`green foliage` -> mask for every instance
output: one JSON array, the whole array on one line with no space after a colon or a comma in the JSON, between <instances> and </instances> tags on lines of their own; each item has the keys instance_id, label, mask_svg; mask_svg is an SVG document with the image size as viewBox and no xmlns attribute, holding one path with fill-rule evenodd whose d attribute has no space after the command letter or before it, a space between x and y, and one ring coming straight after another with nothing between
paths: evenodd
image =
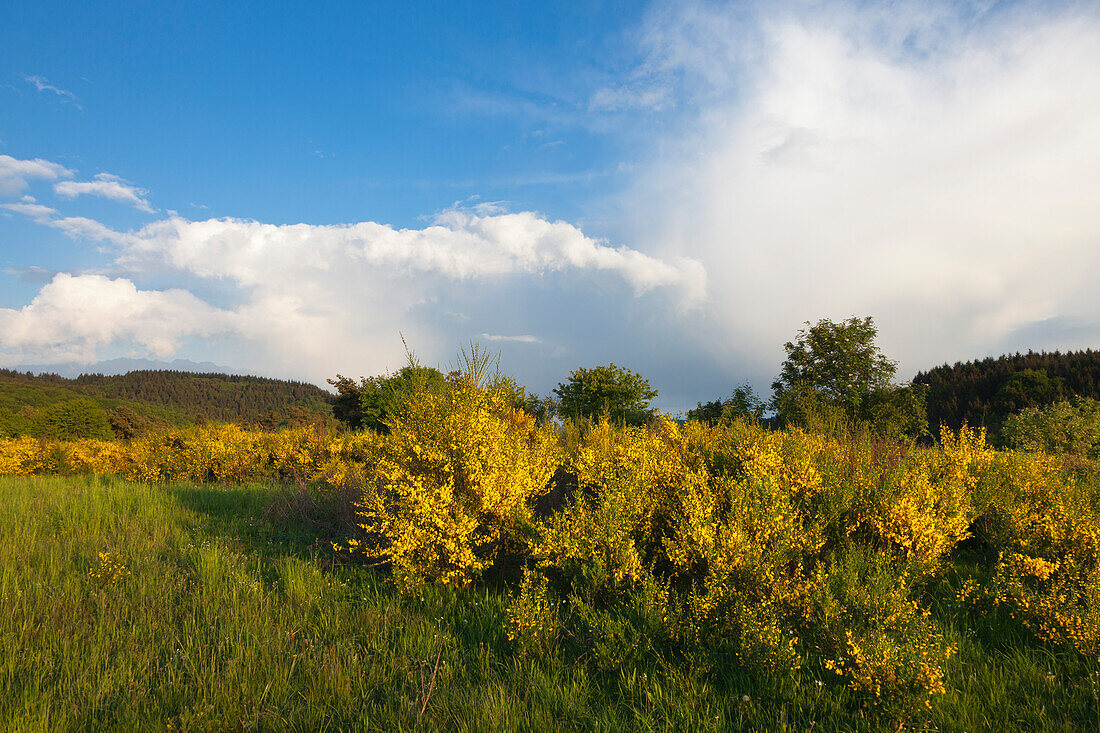
<instances>
[{"instance_id":1,"label":"green foliage","mask_svg":"<svg viewBox=\"0 0 1100 733\"><path fill-rule=\"evenodd\" d=\"M1078 398L1073 401L1061 401L1042 407L1029 407L1007 418L1003 427L1003 438L1008 445L1023 450L1070 454L1086 458L1100 458L1100 401L1084 398Z\"/></svg>"},{"instance_id":2,"label":"green foliage","mask_svg":"<svg viewBox=\"0 0 1100 733\"><path fill-rule=\"evenodd\" d=\"M363 378L357 383L352 379L339 374L334 379L326 380L337 389L338 395L333 404L333 416L353 429L368 429L383 433L388 432L387 421L398 407L404 395L422 388L438 392L444 390L447 384L446 378L438 369L410 364L391 374Z\"/></svg>"},{"instance_id":3,"label":"green foliage","mask_svg":"<svg viewBox=\"0 0 1100 733\"><path fill-rule=\"evenodd\" d=\"M895 441L930 436L926 403L928 389L926 385L907 385L905 386L891 386L871 393L864 404L862 414L870 430L877 435Z\"/></svg>"},{"instance_id":4,"label":"green foliage","mask_svg":"<svg viewBox=\"0 0 1100 733\"><path fill-rule=\"evenodd\" d=\"M106 412L98 403L86 398L81 398L53 404L42 409L36 416L32 430L35 435L52 439L83 438L102 440L110 440L114 435Z\"/></svg>"},{"instance_id":5,"label":"green foliage","mask_svg":"<svg viewBox=\"0 0 1100 733\"><path fill-rule=\"evenodd\" d=\"M361 427L384 433L389 431L387 422L397 409L402 399L413 393L423 390L438 392L444 391L447 385L445 377L438 369L416 365L406 365L393 374L362 380L359 399L361 414Z\"/></svg>"},{"instance_id":6,"label":"green foliage","mask_svg":"<svg viewBox=\"0 0 1100 733\"><path fill-rule=\"evenodd\" d=\"M651 421L655 413L648 405L658 394L644 377L612 363L606 366L598 366L590 369L581 367L571 372L568 382L559 384L553 391L559 399L558 410L563 417L571 419L584 418L596 418L606 414L613 422L631 425L642 425Z\"/></svg>"},{"instance_id":7,"label":"green foliage","mask_svg":"<svg viewBox=\"0 0 1100 733\"><path fill-rule=\"evenodd\" d=\"M1008 416L1029 407L1040 407L1077 396L1100 400L1100 351L1087 350L1075 352L1030 352L940 366L914 376L913 384L928 385L928 420L935 430L942 424L956 431L964 423L974 427L985 427L993 443L1000 444L1000 428Z\"/></svg>"},{"instance_id":8,"label":"green foliage","mask_svg":"<svg viewBox=\"0 0 1100 733\"><path fill-rule=\"evenodd\" d=\"M823 431L850 430L854 425L890 440L906 440L929 435L926 401L928 390L927 386L897 385L891 381L896 371L896 363L886 358L874 343L877 332L871 317L861 318L853 317L839 323L824 319L799 331L798 340L785 344L787 358L773 386L772 406L780 424L804 426Z\"/></svg>"},{"instance_id":9,"label":"green foliage","mask_svg":"<svg viewBox=\"0 0 1100 733\"><path fill-rule=\"evenodd\" d=\"M1006 415L1016 413L1027 408L1047 405L1065 399L1069 394L1062 377L1051 377L1045 370L1025 369L1012 375L997 392L993 399L992 408L995 414Z\"/></svg>"},{"instance_id":10,"label":"green foliage","mask_svg":"<svg viewBox=\"0 0 1100 733\"><path fill-rule=\"evenodd\" d=\"M886 358L874 343L877 330L871 317L853 317L838 323L825 318L799 331L797 340L784 345L787 357L773 386L773 406L781 416L800 400L808 390L824 401L838 405L851 415L855 415L874 392L888 388L896 371L896 363Z\"/></svg>"},{"instance_id":11,"label":"green foliage","mask_svg":"<svg viewBox=\"0 0 1100 733\"><path fill-rule=\"evenodd\" d=\"M125 440L129 440L149 432L156 421L140 414L130 407L124 406L119 406L108 411L107 418L115 437Z\"/></svg>"},{"instance_id":12,"label":"green foliage","mask_svg":"<svg viewBox=\"0 0 1100 733\"><path fill-rule=\"evenodd\" d=\"M90 399L108 412L116 437L134 437L172 427L180 427L202 421L233 421L245 424L259 424L274 413L280 425L305 409L311 416L310 421L329 416L331 395L313 385L265 378L169 371L137 371L115 376L83 375L73 380L47 374L37 376L0 368L0 436L34 435L34 416L49 405L76 399Z\"/></svg>"},{"instance_id":13,"label":"green foliage","mask_svg":"<svg viewBox=\"0 0 1100 733\"><path fill-rule=\"evenodd\" d=\"M688 411L685 417L689 420L694 420L713 425L719 422L727 422L737 419L761 419L767 406L755 393L751 385L745 383L735 388L730 397L725 400L715 400L705 404L698 402L696 408Z\"/></svg>"}]
</instances>

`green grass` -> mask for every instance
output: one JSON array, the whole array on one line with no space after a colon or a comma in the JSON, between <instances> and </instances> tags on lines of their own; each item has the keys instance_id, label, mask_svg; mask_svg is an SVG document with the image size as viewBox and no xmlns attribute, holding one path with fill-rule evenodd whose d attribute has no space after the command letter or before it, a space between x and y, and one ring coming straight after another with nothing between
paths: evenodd
<instances>
[{"instance_id":1,"label":"green grass","mask_svg":"<svg viewBox=\"0 0 1100 733\"><path fill-rule=\"evenodd\" d=\"M564 646L548 656L522 657L511 649L503 633L508 589L488 586L462 593L430 586L402 595L379 570L338 564L316 539L337 531L330 505L278 487L145 486L107 478L0 478L0 729L5 730L600 730L768 730L875 731L896 726L822 672L806 669L796 682L779 688L718 660L696 666L654 645L622 666L602 664L597 654L570 655ZM1005 617L980 617L950 605L949 579L932 604L938 621L961 651L949 662L947 694L936 699L925 720L910 719L905 730L1098 730L1097 671L1071 652L1038 644ZM101 552L116 553L131 574L107 584L90 576ZM624 605L605 621L630 624L630 609Z\"/></svg>"}]
</instances>

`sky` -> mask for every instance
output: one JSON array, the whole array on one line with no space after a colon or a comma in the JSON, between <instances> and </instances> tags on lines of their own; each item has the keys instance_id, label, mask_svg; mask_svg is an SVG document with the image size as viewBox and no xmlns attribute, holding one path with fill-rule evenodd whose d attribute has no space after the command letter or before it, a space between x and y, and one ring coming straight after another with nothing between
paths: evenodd
<instances>
[{"instance_id":1,"label":"sky","mask_svg":"<svg viewBox=\"0 0 1100 733\"><path fill-rule=\"evenodd\" d=\"M0 365L90 363L120 357L209 361L243 372L310 381L385 373L406 363L402 337L423 363L447 369L473 340L500 352L502 369L544 395L576 368L614 363L648 377L662 410L681 411L750 383L765 398L790 342L807 321L873 316L881 348L904 379L936 365L1019 351L1100 348L1100 7L1093 3L931 2L375 3L10 1L0 12Z\"/></svg>"}]
</instances>

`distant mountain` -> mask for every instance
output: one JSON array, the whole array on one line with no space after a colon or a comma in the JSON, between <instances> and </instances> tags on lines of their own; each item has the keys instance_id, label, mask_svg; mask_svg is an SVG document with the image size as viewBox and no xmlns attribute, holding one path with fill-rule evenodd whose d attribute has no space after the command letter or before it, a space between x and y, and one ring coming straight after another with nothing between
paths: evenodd
<instances>
[{"instance_id":1,"label":"distant mountain","mask_svg":"<svg viewBox=\"0 0 1100 733\"><path fill-rule=\"evenodd\" d=\"M245 374L243 370L234 369L208 362L195 362L184 359L177 359L170 362L136 358L126 358L122 357L90 364L72 362L44 365L22 365L6 367L11 370L25 373L30 372L37 375L46 374L53 374L72 379L84 374L122 375L132 371L150 371L163 370L197 373Z\"/></svg>"}]
</instances>

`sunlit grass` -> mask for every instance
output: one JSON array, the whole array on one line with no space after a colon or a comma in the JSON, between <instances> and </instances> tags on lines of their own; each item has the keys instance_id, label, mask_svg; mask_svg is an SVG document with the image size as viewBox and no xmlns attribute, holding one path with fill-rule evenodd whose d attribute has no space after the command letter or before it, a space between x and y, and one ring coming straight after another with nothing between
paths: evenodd
<instances>
[{"instance_id":1,"label":"sunlit grass","mask_svg":"<svg viewBox=\"0 0 1100 733\"><path fill-rule=\"evenodd\" d=\"M737 730L881 730L884 721L823 670L802 669L794 682L776 686L717 659L696 666L656 644L618 666L571 654L565 644L544 655L518 655L504 636L510 589L484 585L464 592L428 585L400 594L381 571L335 563L316 534L325 517L282 510L294 496L281 487L152 486L93 478L0 478L0 730ZM1004 618L975 618L972 611L951 605L953 578L945 578L941 588L932 588L934 617L960 652L949 660L946 694L937 696L925 720L910 720L905 729L966 730L1098 730L1097 676L1079 654L1037 643ZM601 611L609 622L636 623L628 602ZM126 572L97 573L105 553ZM321 500L304 513L329 511Z\"/></svg>"}]
</instances>

